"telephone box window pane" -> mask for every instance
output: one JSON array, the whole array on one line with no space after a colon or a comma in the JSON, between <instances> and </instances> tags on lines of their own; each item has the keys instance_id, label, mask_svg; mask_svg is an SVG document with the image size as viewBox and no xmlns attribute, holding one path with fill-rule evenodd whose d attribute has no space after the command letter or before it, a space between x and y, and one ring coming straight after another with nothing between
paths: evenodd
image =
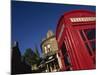
<instances>
[{"instance_id":1,"label":"telephone box window pane","mask_svg":"<svg viewBox=\"0 0 100 75\"><path fill-rule=\"evenodd\" d=\"M62 48L61 49L63 57L65 65L66 66L70 66L70 62L69 60L70 60L68 57L67 50L64 42L62 45ZM70 68L70 67L66 69L69 70L70 70Z\"/></svg>"},{"instance_id":2,"label":"telephone box window pane","mask_svg":"<svg viewBox=\"0 0 100 75\"><path fill-rule=\"evenodd\" d=\"M67 51L66 48L65 44L63 43L61 50L63 55L65 55Z\"/></svg>"},{"instance_id":3,"label":"telephone box window pane","mask_svg":"<svg viewBox=\"0 0 100 75\"><path fill-rule=\"evenodd\" d=\"M70 65L69 61L68 56L64 56L64 62L66 66Z\"/></svg>"},{"instance_id":4,"label":"telephone box window pane","mask_svg":"<svg viewBox=\"0 0 100 75\"><path fill-rule=\"evenodd\" d=\"M87 49L90 55L92 55L91 51L87 43L85 43Z\"/></svg>"},{"instance_id":5,"label":"telephone box window pane","mask_svg":"<svg viewBox=\"0 0 100 75\"><path fill-rule=\"evenodd\" d=\"M94 50L95 52L96 46L96 45L95 41L94 41L90 42L93 52Z\"/></svg>"},{"instance_id":6,"label":"telephone box window pane","mask_svg":"<svg viewBox=\"0 0 100 75\"><path fill-rule=\"evenodd\" d=\"M83 31L85 32L88 39L89 40L95 39L96 33L95 29L90 29L88 30L89 29Z\"/></svg>"}]
</instances>

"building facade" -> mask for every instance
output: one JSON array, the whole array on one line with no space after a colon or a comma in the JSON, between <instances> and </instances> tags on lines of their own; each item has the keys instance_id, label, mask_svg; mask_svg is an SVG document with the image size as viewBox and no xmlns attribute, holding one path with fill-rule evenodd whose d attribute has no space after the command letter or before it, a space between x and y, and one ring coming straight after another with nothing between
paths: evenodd
<instances>
[{"instance_id":1,"label":"building facade","mask_svg":"<svg viewBox=\"0 0 100 75\"><path fill-rule=\"evenodd\" d=\"M52 72L59 71L59 67L57 57L56 53L57 54L58 47L56 39L54 34L50 29L47 33L47 35L45 39L41 41L43 42L41 44L43 59L44 61L41 65L41 66L44 65L45 71L43 72Z\"/></svg>"},{"instance_id":2,"label":"building facade","mask_svg":"<svg viewBox=\"0 0 100 75\"><path fill-rule=\"evenodd\" d=\"M56 37L58 45L58 59L60 63L60 69L64 71L65 70L80 70L95 69L96 67L96 59L95 61L96 53L96 46L95 48L96 42L96 31L95 33L96 25L96 19L95 15L96 16L95 12L84 10L77 10L69 12L68 12L63 15L60 19L57 26L56 33Z\"/></svg>"}]
</instances>

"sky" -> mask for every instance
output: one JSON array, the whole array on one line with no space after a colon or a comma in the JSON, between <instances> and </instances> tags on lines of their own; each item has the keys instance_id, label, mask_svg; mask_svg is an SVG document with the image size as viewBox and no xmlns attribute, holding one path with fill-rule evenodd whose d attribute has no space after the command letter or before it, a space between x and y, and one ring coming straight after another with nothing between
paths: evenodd
<instances>
[{"instance_id":1,"label":"sky","mask_svg":"<svg viewBox=\"0 0 100 75\"><path fill-rule=\"evenodd\" d=\"M74 10L78 10L82 9L85 10L96 11L96 7L94 6L75 5L63 4L47 3L32 2L16 1L12 1L11 6L11 24L12 22L11 27L12 25L11 35L12 39L11 37L12 44L14 41L18 41L19 42L19 46L21 54L23 54L27 48L30 48L34 50L35 45L37 45L40 55L41 57L41 46L40 48L41 41L44 37L45 39L48 30L52 30L55 33L58 22L58 21L62 15L66 12L68 12Z\"/></svg>"}]
</instances>

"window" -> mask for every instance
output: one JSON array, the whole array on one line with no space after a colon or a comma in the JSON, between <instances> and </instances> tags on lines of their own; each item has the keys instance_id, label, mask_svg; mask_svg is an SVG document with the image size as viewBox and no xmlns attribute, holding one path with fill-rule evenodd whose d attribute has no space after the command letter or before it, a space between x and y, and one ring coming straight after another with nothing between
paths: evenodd
<instances>
[{"instance_id":1,"label":"window","mask_svg":"<svg viewBox=\"0 0 100 75\"><path fill-rule=\"evenodd\" d=\"M44 51L47 55L48 51L49 53L51 48L49 47L51 47L50 44L48 44L44 46Z\"/></svg>"},{"instance_id":2,"label":"window","mask_svg":"<svg viewBox=\"0 0 100 75\"><path fill-rule=\"evenodd\" d=\"M90 48L88 44L89 43L85 43L85 45L90 55L92 55L91 49Z\"/></svg>"},{"instance_id":3,"label":"window","mask_svg":"<svg viewBox=\"0 0 100 75\"><path fill-rule=\"evenodd\" d=\"M93 42L90 42L90 44L92 48L92 49L94 52L96 48L96 44L95 41L91 41Z\"/></svg>"},{"instance_id":4,"label":"window","mask_svg":"<svg viewBox=\"0 0 100 75\"><path fill-rule=\"evenodd\" d=\"M69 67L65 70L70 70L70 60L68 56L66 47L64 43L62 45L61 51L63 56L64 62L66 67Z\"/></svg>"},{"instance_id":5,"label":"window","mask_svg":"<svg viewBox=\"0 0 100 75\"><path fill-rule=\"evenodd\" d=\"M85 45L88 51L91 56L94 56L96 48L96 42L95 44L96 39L95 41L96 35L96 30L94 29L83 29L85 30L80 30L80 32L81 38L82 38Z\"/></svg>"},{"instance_id":6,"label":"window","mask_svg":"<svg viewBox=\"0 0 100 75\"><path fill-rule=\"evenodd\" d=\"M96 36L95 31L95 29L93 29L87 30L89 29L85 30L84 31L89 41L90 40L95 39L95 34Z\"/></svg>"},{"instance_id":7,"label":"window","mask_svg":"<svg viewBox=\"0 0 100 75\"><path fill-rule=\"evenodd\" d=\"M96 47L95 48L96 42L95 44L96 33L95 29L90 29L92 30L84 30L85 34L86 34L87 38L88 39L92 50L95 51Z\"/></svg>"},{"instance_id":8,"label":"window","mask_svg":"<svg viewBox=\"0 0 100 75\"><path fill-rule=\"evenodd\" d=\"M47 47L45 45L44 50L45 48L45 53L47 53Z\"/></svg>"},{"instance_id":9,"label":"window","mask_svg":"<svg viewBox=\"0 0 100 75\"><path fill-rule=\"evenodd\" d=\"M47 51L50 52L50 48L51 50L50 45L50 44L47 44Z\"/></svg>"},{"instance_id":10,"label":"window","mask_svg":"<svg viewBox=\"0 0 100 75\"><path fill-rule=\"evenodd\" d=\"M47 47L50 48L50 44L48 44Z\"/></svg>"}]
</instances>

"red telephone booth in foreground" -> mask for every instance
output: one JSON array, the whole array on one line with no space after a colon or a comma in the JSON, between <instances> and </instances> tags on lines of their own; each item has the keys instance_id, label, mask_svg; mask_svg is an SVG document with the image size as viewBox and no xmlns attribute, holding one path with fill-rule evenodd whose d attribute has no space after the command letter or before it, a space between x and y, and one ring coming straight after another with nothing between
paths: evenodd
<instances>
[{"instance_id":1,"label":"red telephone booth in foreground","mask_svg":"<svg viewBox=\"0 0 100 75\"><path fill-rule=\"evenodd\" d=\"M95 48L96 42L96 30L95 32L96 26L96 19L95 15L96 16L95 12L84 10L77 10L69 12L68 12L63 15L60 19L57 26L56 33L56 37L58 44L59 49L58 52L58 58L61 60L57 60L60 62L59 66L60 64L60 69L64 71L67 70L80 70L95 69L96 67L96 60L95 62L96 55L95 57L96 53L96 46Z\"/></svg>"}]
</instances>

